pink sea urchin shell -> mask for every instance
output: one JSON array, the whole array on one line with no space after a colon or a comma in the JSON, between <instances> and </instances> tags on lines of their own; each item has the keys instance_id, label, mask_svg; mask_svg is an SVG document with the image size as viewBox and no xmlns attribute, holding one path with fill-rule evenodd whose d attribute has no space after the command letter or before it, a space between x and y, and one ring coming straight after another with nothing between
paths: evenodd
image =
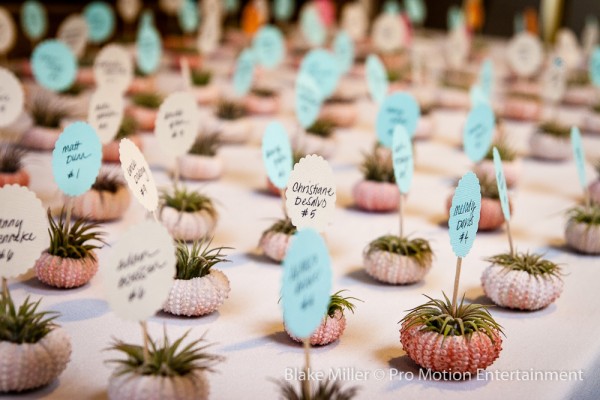
<instances>
[{"instance_id":1,"label":"pink sea urchin shell","mask_svg":"<svg viewBox=\"0 0 600 400\"><path fill-rule=\"evenodd\" d=\"M118 187L117 191L113 193L109 191L100 191L92 189L79 196L74 198L72 204L72 212L74 217L81 217L96 221L109 221L121 218L130 205L131 196L128 188L123 185Z\"/></svg>"},{"instance_id":2,"label":"pink sea urchin shell","mask_svg":"<svg viewBox=\"0 0 600 400\"><path fill-rule=\"evenodd\" d=\"M326 345L339 339L345 330L346 324L346 319L344 315L340 310L336 310L333 317L326 316L321 324L310 337L309 341L311 345ZM286 331L293 340L298 342L302 342L302 339L296 337L286 329Z\"/></svg>"},{"instance_id":3,"label":"pink sea urchin shell","mask_svg":"<svg viewBox=\"0 0 600 400\"><path fill-rule=\"evenodd\" d=\"M267 231L269 232L264 233L260 240L259 245L265 255L271 259L275 261L280 262L284 259L291 240L292 236L281 232Z\"/></svg>"},{"instance_id":4,"label":"pink sea urchin shell","mask_svg":"<svg viewBox=\"0 0 600 400\"><path fill-rule=\"evenodd\" d=\"M180 212L173 208L164 206L160 213L160 219L165 226L176 240L191 241L202 239L212 233L216 225L216 217L212 215L206 210L202 210L195 212Z\"/></svg>"},{"instance_id":5,"label":"pink sea urchin shell","mask_svg":"<svg viewBox=\"0 0 600 400\"><path fill-rule=\"evenodd\" d=\"M354 186L353 195L356 205L361 209L368 211L387 212L397 210L398 208L400 197L400 193L398 188L394 183L378 182L364 180L359 182Z\"/></svg>"},{"instance_id":6,"label":"pink sea urchin shell","mask_svg":"<svg viewBox=\"0 0 600 400\"><path fill-rule=\"evenodd\" d=\"M65 369L70 359L71 351L71 341L65 330L59 327L55 327L37 343L25 343L19 344L6 341L0 341L0 387L0 392L17 392L37 388L48 384L58 377Z\"/></svg>"},{"instance_id":7,"label":"pink sea urchin shell","mask_svg":"<svg viewBox=\"0 0 600 400\"><path fill-rule=\"evenodd\" d=\"M222 174L223 170L223 161L217 156L208 156L192 154L184 154L178 158L179 168L182 177L186 179L199 180L210 180L219 178Z\"/></svg>"},{"instance_id":8,"label":"pink sea urchin shell","mask_svg":"<svg viewBox=\"0 0 600 400\"><path fill-rule=\"evenodd\" d=\"M580 252L588 254L600 254L600 226L596 225L591 225L583 223L579 223L573 220L569 220L566 227L565 234L566 240L568 245Z\"/></svg>"},{"instance_id":9,"label":"pink sea urchin shell","mask_svg":"<svg viewBox=\"0 0 600 400\"><path fill-rule=\"evenodd\" d=\"M163 307L164 311L175 315L194 316L202 316L213 312L218 309L227 298L230 291L230 284L228 279L222 271L218 270L211 270L209 274L202 277L187 280L175 279L168 298Z\"/></svg>"},{"instance_id":10,"label":"pink sea urchin shell","mask_svg":"<svg viewBox=\"0 0 600 400\"><path fill-rule=\"evenodd\" d=\"M588 188L589 193L591 201L600 204L600 179L597 179L597 180L591 183L590 184Z\"/></svg>"},{"instance_id":11,"label":"pink sea urchin shell","mask_svg":"<svg viewBox=\"0 0 600 400\"><path fill-rule=\"evenodd\" d=\"M82 286L86 283L96 274L98 267L97 257L94 252L90 252L90 256L81 259L65 258L52 255L45 250L35 264L35 270L37 278L42 282L48 285L59 288L74 288Z\"/></svg>"},{"instance_id":12,"label":"pink sea urchin shell","mask_svg":"<svg viewBox=\"0 0 600 400\"><path fill-rule=\"evenodd\" d=\"M541 133L538 129L530 136L529 147L531 156L537 159L555 161L562 161L570 159L572 156L572 150L568 138L558 138L549 134Z\"/></svg>"},{"instance_id":13,"label":"pink sea urchin shell","mask_svg":"<svg viewBox=\"0 0 600 400\"><path fill-rule=\"evenodd\" d=\"M557 299L562 292L563 286L562 280L558 277L553 275L541 276L534 276L525 271L508 270L502 266L492 265L483 271L481 279L485 294L496 304L503 307L524 310L537 310L546 307Z\"/></svg>"},{"instance_id":14,"label":"pink sea urchin shell","mask_svg":"<svg viewBox=\"0 0 600 400\"><path fill-rule=\"evenodd\" d=\"M444 336L436 332L422 330L423 325L417 325L407 328L408 320L402 324L400 332L400 340L407 355L421 367L441 372L476 373L478 369L484 369L491 365L498 357L501 350L502 341L499 332L493 330L494 343L484 332L474 332L469 339L463 336L447 336L444 341Z\"/></svg>"},{"instance_id":15,"label":"pink sea urchin shell","mask_svg":"<svg viewBox=\"0 0 600 400\"><path fill-rule=\"evenodd\" d=\"M431 260L429 260L425 266L422 266L413 258L384 251L377 250L370 252L365 252L364 257L364 263L367 274L380 281L392 284L409 284L421 281L431 268Z\"/></svg>"},{"instance_id":16,"label":"pink sea urchin shell","mask_svg":"<svg viewBox=\"0 0 600 400\"><path fill-rule=\"evenodd\" d=\"M209 384L204 371L197 370L182 376L163 376L131 374L114 374L109 378L108 389L108 398L111 400L204 400L208 399L209 393Z\"/></svg>"}]
</instances>

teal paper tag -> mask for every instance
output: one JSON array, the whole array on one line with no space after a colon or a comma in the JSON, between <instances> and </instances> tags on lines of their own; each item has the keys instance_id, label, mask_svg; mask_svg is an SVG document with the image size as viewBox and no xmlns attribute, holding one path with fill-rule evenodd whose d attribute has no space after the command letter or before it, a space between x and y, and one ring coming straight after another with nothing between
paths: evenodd
<instances>
[{"instance_id":1,"label":"teal paper tag","mask_svg":"<svg viewBox=\"0 0 600 400\"><path fill-rule=\"evenodd\" d=\"M305 129L312 125L318 117L322 103L322 94L312 77L306 73L301 73L297 75L295 90L295 112L300 125Z\"/></svg>"},{"instance_id":2,"label":"teal paper tag","mask_svg":"<svg viewBox=\"0 0 600 400\"><path fill-rule=\"evenodd\" d=\"M400 14L401 12L401 8L399 3L398 0L386 0L383 6L383 10L385 13L394 14Z\"/></svg>"},{"instance_id":3,"label":"teal paper tag","mask_svg":"<svg viewBox=\"0 0 600 400\"><path fill-rule=\"evenodd\" d=\"M339 65L340 72L343 74L347 73L353 65L354 61L354 44L352 40L348 34L344 31L340 31L336 36L334 41L333 46L334 53L338 61Z\"/></svg>"},{"instance_id":4,"label":"teal paper tag","mask_svg":"<svg viewBox=\"0 0 600 400\"><path fill-rule=\"evenodd\" d=\"M494 114L489 104L483 103L479 103L469 112L463 131L464 150L472 162L476 163L482 160L487 153L491 145L494 128L495 119Z\"/></svg>"},{"instance_id":5,"label":"teal paper tag","mask_svg":"<svg viewBox=\"0 0 600 400\"><path fill-rule=\"evenodd\" d=\"M593 52L590 57L589 66L589 71L590 79L595 86L600 86L600 46L596 46Z\"/></svg>"},{"instance_id":6,"label":"teal paper tag","mask_svg":"<svg viewBox=\"0 0 600 400\"><path fill-rule=\"evenodd\" d=\"M150 10L146 10L141 13L140 21L137 29L141 29L147 27L153 27L154 25L154 19L153 12Z\"/></svg>"},{"instance_id":7,"label":"teal paper tag","mask_svg":"<svg viewBox=\"0 0 600 400\"><path fill-rule=\"evenodd\" d=\"M523 32L525 29L525 24L524 17L523 13L518 13L514 15L513 22L513 28L514 32L512 32L516 35L519 33Z\"/></svg>"},{"instance_id":8,"label":"teal paper tag","mask_svg":"<svg viewBox=\"0 0 600 400\"><path fill-rule=\"evenodd\" d=\"M471 104L471 108L473 108L480 104L489 104L490 102L489 98L487 97L482 88L480 85L473 85L470 89L469 95L470 97Z\"/></svg>"},{"instance_id":9,"label":"teal paper tag","mask_svg":"<svg viewBox=\"0 0 600 400\"><path fill-rule=\"evenodd\" d=\"M376 126L377 136L380 143L389 149L392 145L394 130L397 125L403 125L411 138L414 136L420 115L420 108L417 102L412 95L404 92L400 93L395 93L387 97L381 106L377 116Z\"/></svg>"},{"instance_id":10,"label":"teal paper tag","mask_svg":"<svg viewBox=\"0 0 600 400\"><path fill-rule=\"evenodd\" d=\"M510 221L511 216L508 195L507 186L505 177L501 158L499 152L495 146L493 149L493 159L494 163L496 180L503 214L506 221Z\"/></svg>"},{"instance_id":11,"label":"teal paper tag","mask_svg":"<svg viewBox=\"0 0 600 400\"><path fill-rule=\"evenodd\" d=\"M293 156L290 141L285 129L281 123L274 121L267 126L262 142L262 155L269 179L274 185L280 189L284 189L287 185L293 166Z\"/></svg>"},{"instance_id":12,"label":"teal paper tag","mask_svg":"<svg viewBox=\"0 0 600 400\"><path fill-rule=\"evenodd\" d=\"M393 167L396 182L402 194L407 194L410 190L414 172L414 165L411 138L403 125L395 125L392 146Z\"/></svg>"},{"instance_id":13,"label":"teal paper tag","mask_svg":"<svg viewBox=\"0 0 600 400\"><path fill-rule=\"evenodd\" d=\"M420 25L424 22L426 15L426 7L422 0L405 0L405 8L407 12L409 18L412 23L416 25Z\"/></svg>"},{"instance_id":14,"label":"teal paper tag","mask_svg":"<svg viewBox=\"0 0 600 400\"><path fill-rule=\"evenodd\" d=\"M237 96L243 96L247 94L251 87L254 73L254 55L252 49L244 49L237 60L233 78L234 91Z\"/></svg>"},{"instance_id":15,"label":"teal paper tag","mask_svg":"<svg viewBox=\"0 0 600 400\"><path fill-rule=\"evenodd\" d=\"M306 73L306 74L310 75L315 82L321 94L321 99L324 99L330 96L335 90L338 84L340 76L340 70L337 59L331 52L321 49L316 49L309 52L304 58L300 66L300 74Z\"/></svg>"},{"instance_id":16,"label":"teal paper tag","mask_svg":"<svg viewBox=\"0 0 600 400\"><path fill-rule=\"evenodd\" d=\"M308 339L321 323L326 315L329 306L332 281L331 263L328 250L321 236L313 228L305 228L298 231L293 237L285 258L283 262L283 276L281 293L284 321L287 329L295 336L302 339Z\"/></svg>"},{"instance_id":17,"label":"teal paper tag","mask_svg":"<svg viewBox=\"0 0 600 400\"><path fill-rule=\"evenodd\" d=\"M448 30L451 31L463 25L464 17L462 9L459 6L453 5L448 10L447 18Z\"/></svg>"},{"instance_id":18,"label":"teal paper tag","mask_svg":"<svg viewBox=\"0 0 600 400\"><path fill-rule=\"evenodd\" d=\"M52 155L52 169L54 178L60 189L66 194L70 196L78 196L88 191L95 181L101 165L102 153L102 145L94 129L88 124L84 122L74 122L66 127L59 137L55 145Z\"/></svg>"},{"instance_id":19,"label":"teal paper tag","mask_svg":"<svg viewBox=\"0 0 600 400\"><path fill-rule=\"evenodd\" d=\"M181 6L178 11L178 20L180 27L184 33L191 33L195 31L198 27L199 21L199 10L198 6L195 1L191 0L184 0Z\"/></svg>"},{"instance_id":20,"label":"teal paper tag","mask_svg":"<svg viewBox=\"0 0 600 400\"><path fill-rule=\"evenodd\" d=\"M309 8L302 12L300 24L303 35L307 40L311 46L322 46L325 40L327 32L323 23L320 18L319 14L314 6L310 6Z\"/></svg>"},{"instance_id":21,"label":"teal paper tag","mask_svg":"<svg viewBox=\"0 0 600 400\"><path fill-rule=\"evenodd\" d=\"M465 257L469 252L472 246L476 236L480 217L481 205L481 191L479 181L476 175L472 172L467 172L460 180L453 197L448 224L451 244L454 252L457 257Z\"/></svg>"},{"instance_id":22,"label":"teal paper tag","mask_svg":"<svg viewBox=\"0 0 600 400\"><path fill-rule=\"evenodd\" d=\"M494 77L493 63L490 59L486 59L482 65L479 75L479 85L487 98L491 99L493 89Z\"/></svg>"},{"instance_id":23,"label":"teal paper tag","mask_svg":"<svg viewBox=\"0 0 600 400\"><path fill-rule=\"evenodd\" d=\"M584 190L587 190L587 180L585 170L585 155L582 142L580 131L578 127L572 127L571 132L571 139L573 151L574 156L577 168L579 180L581 185Z\"/></svg>"},{"instance_id":24,"label":"teal paper tag","mask_svg":"<svg viewBox=\"0 0 600 400\"><path fill-rule=\"evenodd\" d=\"M113 32L115 27L115 16L112 7L107 3L99 1L94 1L86 6L83 13L88 26L88 40L92 43L101 43L107 40Z\"/></svg>"},{"instance_id":25,"label":"teal paper tag","mask_svg":"<svg viewBox=\"0 0 600 400\"><path fill-rule=\"evenodd\" d=\"M257 63L269 69L277 67L283 60L285 56L285 49L284 38L280 30L274 26L269 25L261 28L254 37L252 46L256 59Z\"/></svg>"},{"instance_id":26,"label":"teal paper tag","mask_svg":"<svg viewBox=\"0 0 600 400\"><path fill-rule=\"evenodd\" d=\"M75 80L77 71L77 61L71 49L62 41L51 39L43 42L36 46L33 52L31 60L33 74L37 82L44 87L53 91L60 92L69 88Z\"/></svg>"},{"instance_id":27,"label":"teal paper tag","mask_svg":"<svg viewBox=\"0 0 600 400\"><path fill-rule=\"evenodd\" d=\"M138 32L136 43L136 60L138 68L146 75L151 74L157 70L160 64L162 53L162 45L160 35L159 33L150 22L141 23L141 26ZM151 19L151 14L145 14L145 16L150 16L149 19Z\"/></svg>"},{"instance_id":28,"label":"teal paper tag","mask_svg":"<svg viewBox=\"0 0 600 400\"><path fill-rule=\"evenodd\" d=\"M45 34L47 30L47 15L46 10L42 4L38 1L33 0L29 0L24 2L21 8L21 24L25 33L31 41L36 41L42 38Z\"/></svg>"},{"instance_id":29,"label":"teal paper tag","mask_svg":"<svg viewBox=\"0 0 600 400\"><path fill-rule=\"evenodd\" d=\"M294 9L294 5L292 0L275 0L274 5L274 13L276 21L288 21L292 16Z\"/></svg>"},{"instance_id":30,"label":"teal paper tag","mask_svg":"<svg viewBox=\"0 0 600 400\"><path fill-rule=\"evenodd\" d=\"M378 56L372 54L368 56L366 63L366 75L369 92L371 97L377 104L381 104L384 100L389 89L389 83L386 70L383 64L380 60Z\"/></svg>"}]
</instances>

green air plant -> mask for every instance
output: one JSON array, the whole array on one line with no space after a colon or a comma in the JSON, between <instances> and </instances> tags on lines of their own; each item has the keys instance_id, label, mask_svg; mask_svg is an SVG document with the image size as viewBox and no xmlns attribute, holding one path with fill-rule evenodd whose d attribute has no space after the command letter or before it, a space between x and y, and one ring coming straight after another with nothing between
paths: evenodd
<instances>
[{"instance_id":1,"label":"green air plant","mask_svg":"<svg viewBox=\"0 0 600 400\"><path fill-rule=\"evenodd\" d=\"M19 344L28 343L37 343L56 327L54 320L59 316L58 313L46 311L38 311L41 299L36 302L32 302L28 296L20 307L16 307L7 288L0 296L0 342L7 342Z\"/></svg>"},{"instance_id":2,"label":"green air plant","mask_svg":"<svg viewBox=\"0 0 600 400\"><path fill-rule=\"evenodd\" d=\"M334 96L327 98L324 102L324 104L350 104L354 103L354 99L350 97L347 97L335 95Z\"/></svg>"},{"instance_id":3,"label":"green air plant","mask_svg":"<svg viewBox=\"0 0 600 400\"><path fill-rule=\"evenodd\" d=\"M218 131L213 133L204 133L198 136L189 151L189 154L195 155L212 157L216 156L216 155L221 143L220 140L220 134Z\"/></svg>"},{"instance_id":4,"label":"green air plant","mask_svg":"<svg viewBox=\"0 0 600 400\"><path fill-rule=\"evenodd\" d=\"M212 72L207 70L195 69L197 70L192 70L191 74L191 78L193 86L206 86L211 83L212 77Z\"/></svg>"},{"instance_id":5,"label":"green air plant","mask_svg":"<svg viewBox=\"0 0 600 400\"><path fill-rule=\"evenodd\" d=\"M233 249L229 247L211 247L212 240L205 239L199 242L195 241L192 245L191 249L183 242L178 243L176 251L176 274L175 279L186 280L203 277L209 274L212 267L220 263L229 261L221 251Z\"/></svg>"},{"instance_id":6,"label":"green air plant","mask_svg":"<svg viewBox=\"0 0 600 400\"><path fill-rule=\"evenodd\" d=\"M386 183L395 183L395 177L391 158L384 158L377 154L376 149L371 153L365 154L360 168L365 180Z\"/></svg>"},{"instance_id":7,"label":"green air plant","mask_svg":"<svg viewBox=\"0 0 600 400\"><path fill-rule=\"evenodd\" d=\"M104 233L97 229L101 224L89 222L82 218L78 218L71 225L71 221L66 221L65 212L64 207L57 221L54 220L49 209L48 214L50 242L48 253L51 255L63 258L82 259L89 257L94 258L93 250L101 248L106 243L103 238Z\"/></svg>"},{"instance_id":8,"label":"green air plant","mask_svg":"<svg viewBox=\"0 0 600 400\"><path fill-rule=\"evenodd\" d=\"M158 109L163 101L163 97L159 94L155 92L146 92L142 93L136 94L132 96L132 101L135 105L146 108L153 109Z\"/></svg>"},{"instance_id":9,"label":"green air plant","mask_svg":"<svg viewBox=\"0 0 600 400\"><path fill-rule=\"evenodd\" d=\"M116 173L101 171L98 175L91 189L100 192L105 192L116 193L120 187L124 187L125 183Z\"/></svg>"},{"instance_id":10,"label":"green air plant","mask_svg":"<svg viewBox=\"0 0 600 400\"><path fill-rule=\"evenodd\" d=\"M243 105L239 103L231 101L221 101L218 105L216 110L216 114L218 118L225 120L236 120L241 118L246 115L246 111Z\"/></svg>"},{"instance_id":11,"label":"green air plant","mask_svg":"<svg viewBox=\"0 0 600 400\"><path fill-rule=\"evenodd\" d=\"M431 263L433 256L433 252L427 240L419 238L411 239L405 237L401 238L394 235L386 235L378 238L369 243L366 250L366 254L368 255L376 251L381 251L413 258L420 267L426 267Z\"/></svg>"},{"instance_id":12,"label":"green air plant","mask_svg":"<svg viewBox=\"0 0 600 400\"><path fill-rule=\"evenodd\" d=\"M537 93L521 91L509 91L506 95L507 99L508 97L510 102L510 98L523 100L528 101L539 101L540 97Z\"/></svg>"},{"instance_id":13,"label":"green air plant","mask_svg":"<svg viewBox=\"0 0 600 400\"><path fill-rule=\"evenodd\" d=\"M75 82L74 84L69 87L69 88L62 92L61 93L62 95L71 96L75 97L80 95L85 89L85 87L83 84Z\"/></svg>"},{"instance_id":14,"label":"green air plant","mask_svg":"<svg viewBox=\"0 0 600 400\"><path fill-rule=\"evenodd\" d=\"M280 233L287 235L294 235L297 231L296 227L292 224L291 219L287 218L283 219L277 221L263 233L263 236L269 232Z\"/></svg>"},{"instance_id":15,"label":"green air plant","mask_svg":"<svg viewBox=\"0 0 600 400\"><path fill-rule=\"evenodd\" d=\"M480 187L482 198L486 198L498 200L500 198L497 184L496 180L486 176L483 176L479 179L480 183Z\"/></svg>"},{"instance_id":16,"label":"green air plant","mask_svg":"<svg viewBox=\"0 0 600 400\"><path fill-rule=\"evenodd\" d=\"M263 98L267 98L274 97L277 93L273 90L268 88L260 87L256 87L251 89L251 94Z\"/></svg>"},{"instance_id":17,"label":"green air plant","mask_svg":"<svg viewBox=\"0 0 600 400\"><path fill-rule=\"evenodd\" d=\"M35 125L47 128L58 129L62 120L70 116L70 114L67 107L63 105L49 95L45 94L35 94L30 105L30 112Z\"/></svg>"},{"instance_id":18,"label":"green air plant","mask_svg":"<svg viewBox=\"0 0 600 400\"><path fill-rule=\"evenodd\" d=\"M600 102L598 102L593 105L592 106L592 111L595 113L600 113Z\"/></svg>"},{"instance_id":19,"label":"green air plant","mask_svg":"<svg viewBox=\"0 0 600 400\"><path fill-rule=\"evenodd\" d=\"M485 160L493 160L493 148L496 147L498 151L500 157L502 161L507 162L514 161L517 157L517 151L505 139L501 139L493 142L485 156Z\"/></svg>"},{"instance_id":20,"label":"green air plant","mask_svg":"<svg viewBox=\"0 0 600 400\"><path fill-rule=\"evenodd\" d=\"M444 336L444 339L449 336L463 336L468 339L476 332L481 332L487 335L494 344L495 340L494 331L502 333L502 328L493 318L489 312L487 306L476 304L464 304L464 295L454 311L451 302L444 293L444 300L434 299L428 296L429 301L408 311L408 313L399 323L407 323L402 329L407 329L414 326L422 326L421 330L427 332L435 332Z\"/></svg>"},{"instance_id":21,"label":"green air plant","mask_svg":"<svg viewBox=\"0 0 600 400\"><path fill-rule=\"evenodd\" d=\"M600 204L594 203L593 202L588 206L580 206L571 208L568 212L569 219L577 223L580 223L592 226L600 226Z\"/></svg>"},{"instance_id":22,"label":"green air plant","mask_svg":"<svg viewBox=\"0 0 600 400\"><path fill-rule=\"evenodd\" d=\"M163 341L160 343L148 337L148 346L147 361L144 356L144 348L139 345L128 344L120 340L114 340L112 346L107 349L123 353L126 358L108 360L109 363L113 363L117 365L116 375L123 375L130 374L137 375L171 377L185 376L196 371L212 371L215 364L223 360L223 357L205 352L212 344L206 344L204 336L183 346L183 342L188 335L189 331L172 343L168 338L165 330Z\"/></svg>"},{"instance_id":23,"label":"green air plant","mask_svg":"<svg viewBox=\"0 0 600 400\"><path fill-rule=\"evenodd\" d=\"M587 69L578 69L571 72L568 77L567 82L567 86L574 86L578 87L590 85L590 81L589 74Z\"/></svg>"},{"instance_id":24,"label":"green air plant","mask_svg":"<svg viewBox=\"0 0 600 400\"><path fill-rule=\"evenodd\" d=\"M22 167L22 160L26 153L25 149L9 144L5 144L0 146L0 173L14 173L19 171Z\"/></svg>"},{"instance_id":25,"label":"green air plant","mask_svg":"<svg viewBox=\"0 0 600 400\"><path fill-rule=\"evenodd\" d=\"M569 127L553 122L544 122L539 127L539 131L544 134L549 135L561 139L566 139L570 138L570 134L571 130Z\"/></svg>"},{"instance_id":26,"label":"green air plant","mask_svg":"<svg viewBox=\"0 0 600 400\"><path fill-rule=\"evenodd\" d=\"M205 195L195 191L189 191L185 186L180 188L175 187L173 193L163 192L162 199L164 206L171 207L181 212L196 212L206 210L213 218L217 218L217 211L211 199Z\"/></svg>"},{"instance_id":27,"label":"green air plant","mask_svg":"<svg viewBox=\"0 0 600 400\"><path fill-rule=\"evenodd\" d=\"M305 393L304 389L301 382L300 387L296 388L293 384L287 381L276 382L280 389L280 395L282 399L287 400L350 400L355 397L358 391L358 387L343 388L341 384L334 380L318 380L316 386L312 389L311 393Z\"/></svg>"},{"instance_id":28,"label":"green air plant","mask_svg":"<svg viewBox=\"0 0 600 400\"><path fill-rule=\"evenodd\" d=\"M354 313L355 305L351 300L363 301L359 299L354 297L343 297L341 294L347 290L340 290L332 295L331 295L327 313L328 316L332 318L335 316L336 311L340 311L343 316L345 310L347 310Z\"/></svg>"},{"instance_id":29,"label":"green air plant","mask_svg":"<svg viewBox=\"0 0 600 400\"><path fill-rule=\"evenodd\" d=\"M124 116L118 131L115 136L114 140L120 141L121 139L129 137L137 133L138 128L138 124L135 118L127 115Z\"/></svg>"},{"instance_id":30,"label":"green air plant","mask_svg":"<svg viewBox=\"0 0 600 400\"><path fill-rule=\"evenodd\" d=\"M544 259L542 255L526 253L519 253L511 254L508 253L504 254L500 254L487 258L486 261L504 268L508 271L524 271L535 277L543 277L554 276L560 278L561 276L561 271L560 266L548 260Z\"/></svg>"},{"instance_id":31,"label":"green air plant","mask_svg":"<svg viewBox=\"0 0 600 400\"><path fill-rule=\"evenodd\" d=\"M316 136L324 138L330 138L333 134L335 126L333 122L326 120L322 119L318 119L310 126L306 129L306 133Z\"/></svg>"}]
</instances>

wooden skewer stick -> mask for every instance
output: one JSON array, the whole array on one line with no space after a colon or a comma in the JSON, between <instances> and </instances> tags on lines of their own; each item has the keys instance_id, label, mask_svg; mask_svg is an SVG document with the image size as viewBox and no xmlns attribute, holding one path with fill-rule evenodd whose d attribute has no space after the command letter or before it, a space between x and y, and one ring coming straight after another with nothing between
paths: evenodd
<instances>
[{"instance_id":1,"label":"wooden skewer stick","mask_svg":"<svg viewBox=\"0 0 600 400\"><path fill-rule=\"evenodd\" d=\"M399 204L399 232L400 238L403 238L404 234L403 213L403 195L404 194L400 193Z\"/></svg>"},{"instance_id":2,"label":"wooden skewer stick","mask_svg":"<svg viewBox=\"0 0 600 400\"><path fill-rule=\"evenodd\" d=\"M457 307L457 297L459 285L462 261L462 257L458 257L457 260L455 278L453 293L452 302L452 308L454 315L456 315Z\"/></svg>"},{"instance_id":3,"label":"wooden skewer stick","mask_svg":"<svg viewBox=\"0 0 600 400\"><path fill-rule=\"evenodd\" d=\"M304 353L305 357L305 366L304 371L305 369L304 379L302 383L302 388L305 399L310 400L311 398L311 388L309 379L310 365L310 343L308 338L303 340Z\"/></svg>"},{"instance_id":4,"label":"wooden skewer stick","mask_svg":"<svg viewBox=\"0 0 600 400\"><path fill-rule=\"evenodd\" d=\"M507 219L506 222L507 232L509 243L510 253L513 257L514 255L514 249L511 231L510 227L510 223Z\"/></svg>"}]
</instances>

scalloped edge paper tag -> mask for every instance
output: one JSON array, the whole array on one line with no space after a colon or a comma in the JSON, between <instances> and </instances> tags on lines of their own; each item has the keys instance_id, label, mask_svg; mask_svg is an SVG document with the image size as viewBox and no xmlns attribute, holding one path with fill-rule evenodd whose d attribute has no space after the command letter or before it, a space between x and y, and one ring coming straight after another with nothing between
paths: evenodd
<instances>
[{"instance_id":1,"label":"scalloped edge paper tag","mask_svg":"<svg viewBox=\"0 0 600 400\"><path fill-rule=\"evenodd\" d=\"M158 207L158 192L152 172L144 156L139 149L131 140L125 138L120 140L119 148L121 167L126 181L134 196L147 211L155 212Z\"/></svg>"},{"instance_id":2,"label":"scalloped edge paper tag","mask_svg":"<svg viewBox=\"0 0 600 400\"><path fill-rule=\"evenodd\" d=\"M465 257L469 253L477 234L480 217L481 207L481 190L478 178L473 172L467 172L460 180L453 196L450 211L450 216L448 221L450 240L454 252L457 257Z\"/></svg>"}]
</instances>

